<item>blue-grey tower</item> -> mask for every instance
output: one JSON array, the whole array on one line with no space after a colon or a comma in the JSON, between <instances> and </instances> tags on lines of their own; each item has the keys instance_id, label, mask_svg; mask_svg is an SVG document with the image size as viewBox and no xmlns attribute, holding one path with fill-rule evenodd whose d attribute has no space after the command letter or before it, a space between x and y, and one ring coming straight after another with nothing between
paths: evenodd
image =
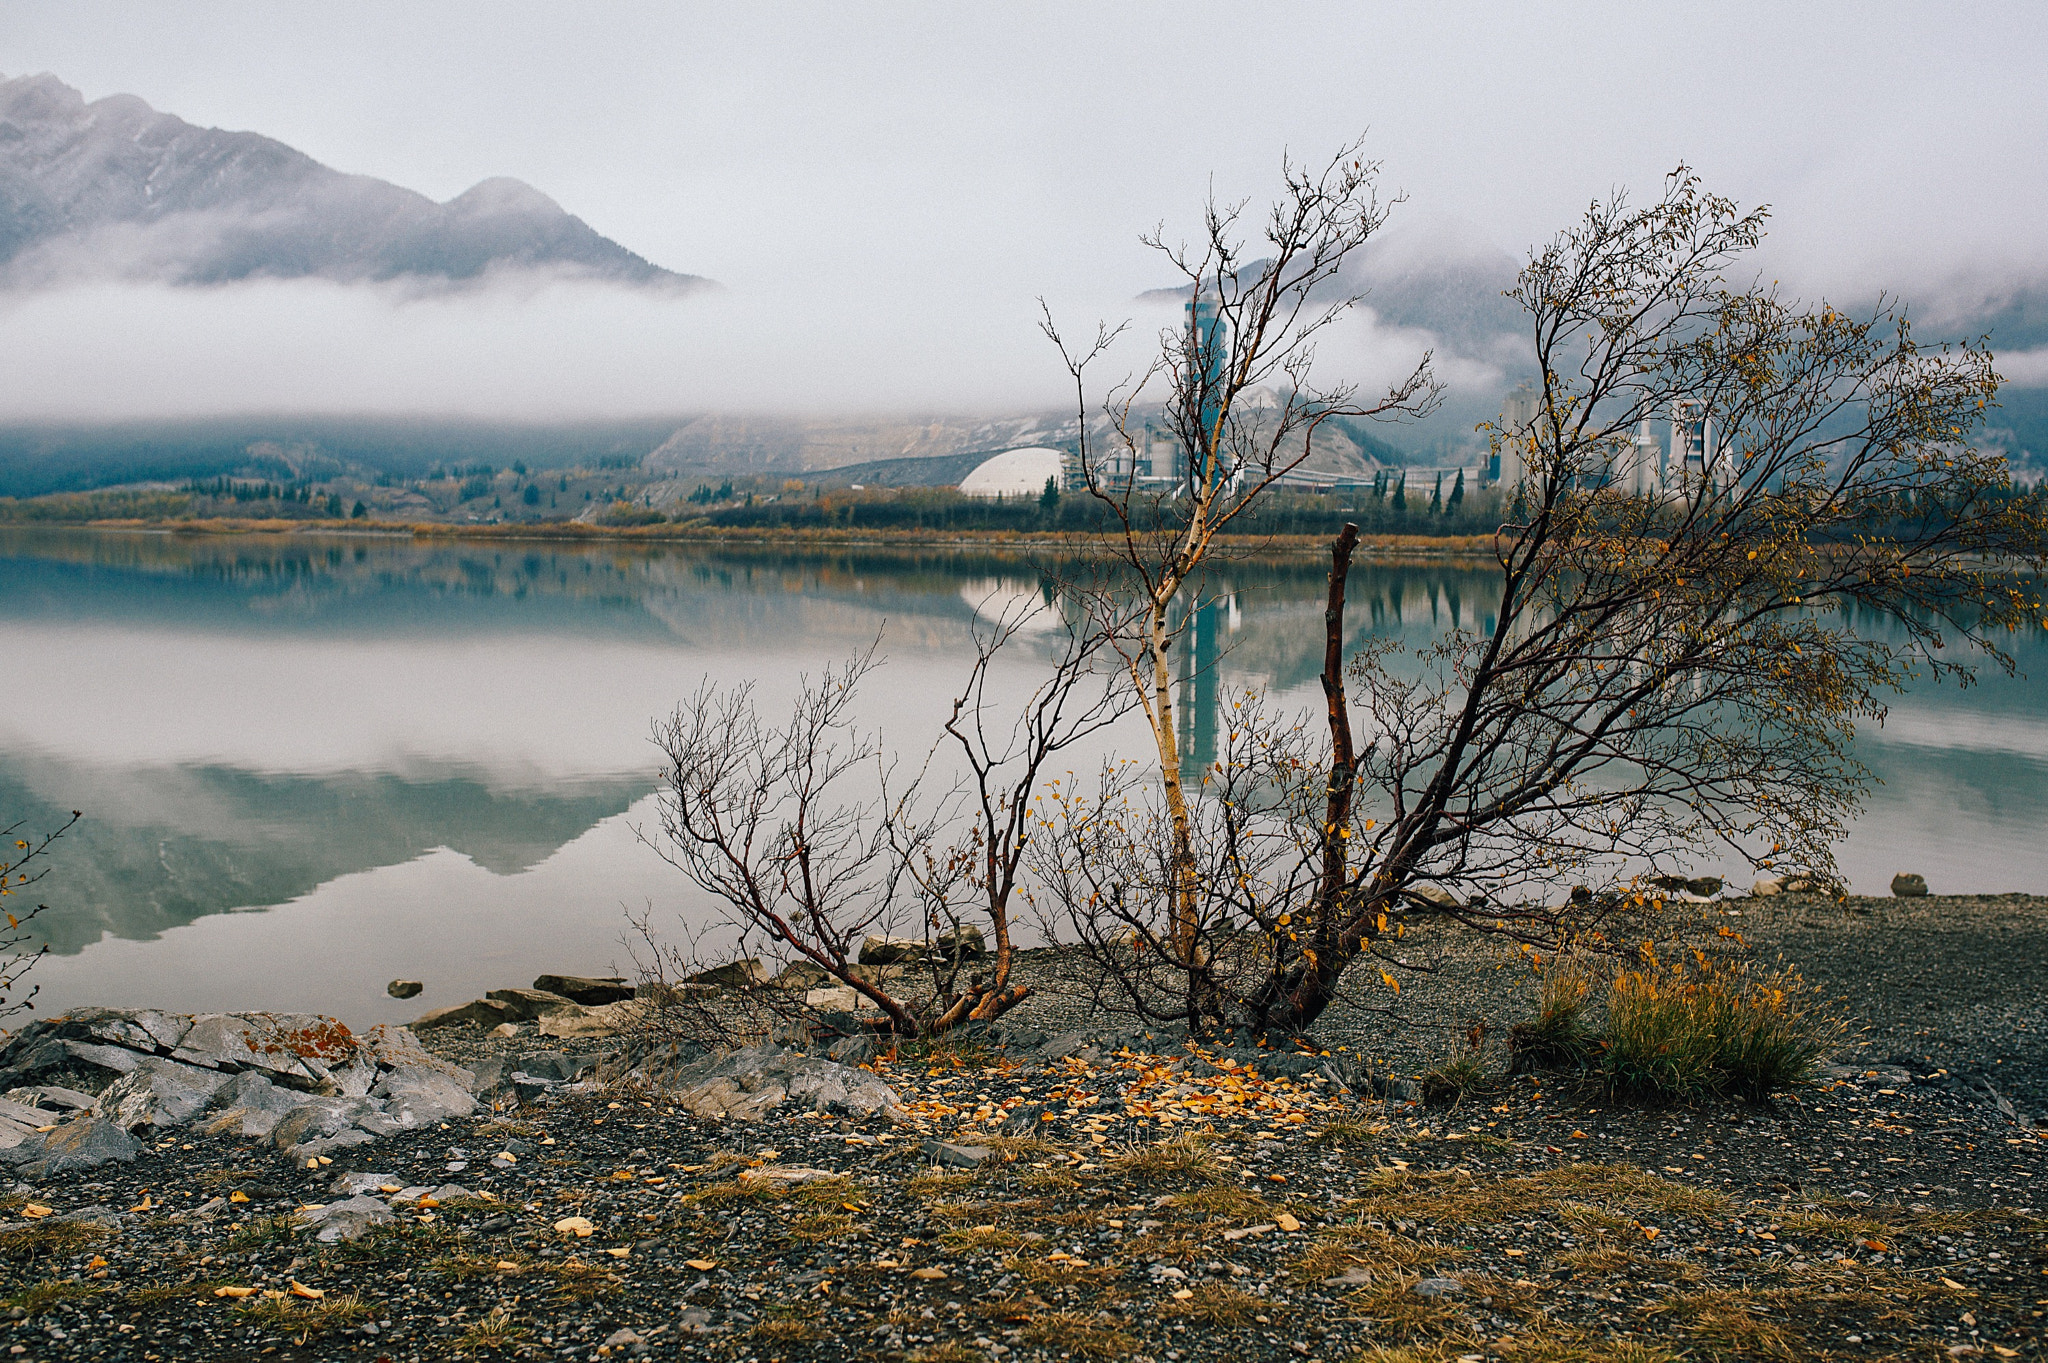
<instances>
[{"instance_id":1,"label":"blue-grey tower","mask_svg":"<svg viewBox=\"0 0 2048 1363\"><path fill-rule=\"evenodd\" d=\"M1195 387L1193 406L1200 423L1199 444L1189 452L1190 491L1197 485L1213 490L1229 471L1221 467L1221 450L1216 448L1216 429L1227 379L1228 344L1227 325L1214 300L1197 295L1190 298L1185 309L1189 336L1188 379Z\"/></svg>"}]
</instances>

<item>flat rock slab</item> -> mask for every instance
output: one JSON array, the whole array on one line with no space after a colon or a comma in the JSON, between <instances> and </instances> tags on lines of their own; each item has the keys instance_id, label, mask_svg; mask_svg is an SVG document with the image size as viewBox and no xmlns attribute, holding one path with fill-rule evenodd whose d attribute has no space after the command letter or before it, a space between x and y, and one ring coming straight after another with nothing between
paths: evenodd
<instances>
[{"instance_id":1,"label":"flat rock slab","mask_svg":"<svg viewBox=\"0 0 2048 1363\"><path fill-rule=\"evenodd\" d=\"M744 1185L755 1185L781 1187L797 1185L842 1177L836 1171L808 1166L769 1165L741 1170L736 1180Z\"/></svg>"},{"instance_id":2,"label":"flat rock slab","mask_svg":"<svg viewBox=\"0 0 2048 1363\"><path fill-rule=\"evenodd\" d=\"M773 1046L759 1046L687 1065L676 1073L679 1105L697 1116L721 1120L751 1121L788 1100L821 1112L835 1112L864 1117L900 1113L902 1105L894 1090L872 1073L810 1055Z\"/></svg>"},{"instance_id":3,"label":"flat rock slab","mask_svg":"<svg viewBox=\"0 0 2048 1363\"><path fill-rule=\"evenodd\" d=\"M635 998L635 987L620 977L588 977L549 974L536 977L532 988L564 997L584 1006L599 1006Z\"/></svg>"},{"instance_id":4,"label":"flat rock slab","mask_svg":"<svg viewBox=\"0 0 2048 1363\"><path fill-rule=\"evenodd\" d=\"M934 1163L951 1167L968 1168L977 1167L991 1158L994 1152L990 1147L960 1144L927 1139L922 1146L922 1152Z\"/></svg>"},{"instance_id":5,"label":"flat rock slab","mask_svg":"<svg viewBox=\"0 0 2048 1363\"><path fill-rule=\"evenodd\" d=\"M356 1240L377 1226L392 1223L397 1218L388 1205L375 1197L360 1195L298 1213L300 1220L320 1243L330 1243Z\"/></svg>"},{"instance_id":6,"label":"flat rock slab","mask_svg":"<svg viewBox=\"0 0 2048 1363\"><path fill-rule=\"evenodd\" d=\"M111 1162L133 1162L144 1147L124 1129L93 1116L78 1116L0 1155L18 1165L18 1176L27 1181L39 1181L60 1173L95 1168Z\"/></svg>"}]
</instances>

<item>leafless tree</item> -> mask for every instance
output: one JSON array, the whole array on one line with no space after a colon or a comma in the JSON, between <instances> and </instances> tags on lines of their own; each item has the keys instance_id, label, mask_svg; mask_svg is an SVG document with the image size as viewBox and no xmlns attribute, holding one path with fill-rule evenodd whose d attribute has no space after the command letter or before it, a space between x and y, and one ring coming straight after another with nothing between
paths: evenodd
<instances>
[{"instance_id":1,"label":"leafless tree","mask_svg":"<svg viewBox=\"0 0 2048 1363\"><path fill-rule=\"evenodd\" d=\"M1868 778L1850 748L1857 722L1883 718L1883 698L1917 671L1968 682L1973 666L2013 667L2001 638L2044 619L2034 576L2048 560L2048 526L2040 500L2015 490L2002 459L1966 443L1999 385L1986 349L1919 345L1902 310L1887 302L1862 315L1783 300L1772 287L1731 288L1726 273L1760 239L1763 216L1708 194L1683 167L1645 208L1613 196L1530 260L1513 294L1527 311L1542 385L1538 419L1492 439L1527 470L1496 542L1501 586L1490 632L1456 629L1417 651L1382 645L1325 674L1329 721L1314 764L1329 777L1287 874L1252 878L1259 952L1220 987L1239 1021L1262 1028L1305 1029L1326 1009L1347 974L1423 914L1480 931L1539 935L1559 924L1558 892L1576 880L1617 887L1593 906L1655 908L1642 876L1706 852L1831 875L1833 850ZM1613 485L1645 420L1712 418L1716 433L1646 496ZM1850 612L1897 622L1900 643L1850 628ZM1340 618L1343 544L1333 565L1331 620ZM1181 1015L1202 1021L1201 991L1189 988Z\"/></svg>"},{"instance_id":2,"label":"leafless tree","mask_svg":"<svg viewBox=\"0 0 2048 1363\"><path fill-rule=\"evenodd\" d=\"M891 766L877 737L855 731L850 711L858 688L876 664L873 648L801 688L788 725L770 730L759 723L748 684L722 691L707 684L656 730L668 760L659 851L725 905L742 934L765 937L779 953L812 963L881 1011L871 1026L913 1038L1000 1016L1030 992L1013 981L1015 900L1025 850L1032 834L1032 798L1055 757L1113 723L1129 705L1116 675L1096 666L1104 638L1049 602L1012 603L972 627L976 655L923 769L891 794ZM903 929L921 941L912 978L927 985L919 999L860 961L863 941ZM1005 703L999 669L1034 636L1049 639L1053 667L1032 677L1018 702ZM970 950L970 928L993 953Z\"/></svg>"},{"instance_id":3,"label":"leafless tree","mask_svg":"<svg viewBox=\"0 0 2048 1363\"><path fill-rule=\"evenodd\" d=\"M1085 345L1069 345L1047 312L1042 328L1060 350L1074 384L1081 429L1078 457L1082 485L1109 516L1117 573L1089 592L1096 628L1115 648L1156 747L1171 848L1172 953L1193 965L1202 928L1193 812L1175 726L1170 652L1178 634L1174 610L1228 533L1260 499L1313 456L1322 427L1335 418L1415 416L1434 408L1440 393L1426 352L1408 376L1377 397L1363 400L1355 384L1322 382L1315 373L1317 340L1359 300L1338 287L1343 265L1385 224L1392 205L1377 194L1379 164L1362 158L1362 140L1345 146L1320 169L1283 161L1284 189L1264 223L1257 260L1249 260L1242 204L1206 203L1203 233L1195 245L1170 243L1162 228L1143 238L1185 281L1188 324L1164 331L1157 356L1139 372L1111 388L1097 406L1088 380L1123 328L1100 327ZM1164 467L1145 477L1155 445L1141 413L1163 391Z\"/></svg>"},{"instance_id":4,"label":"leafless tree","mask_svg":"<svg viewBox=\"0 0 2048 1363\"><path fill-rule=\"evenodd\" d=\"M0 838L6 845L0 861L0 911L8 926L0 934L0 1017L31 1008L39 986L18 997L9 997L20 989L26 975L48 951L47 944L33 947L26 925L49 909L45 904L28 905L19 897L22 891L44 879L50 867L33 864L47 856L53 844L79 822L83 815L75 809L59 826L39 836L19 836L27 825L24 819L0 829Z\"/></svg>"}]
</instances>

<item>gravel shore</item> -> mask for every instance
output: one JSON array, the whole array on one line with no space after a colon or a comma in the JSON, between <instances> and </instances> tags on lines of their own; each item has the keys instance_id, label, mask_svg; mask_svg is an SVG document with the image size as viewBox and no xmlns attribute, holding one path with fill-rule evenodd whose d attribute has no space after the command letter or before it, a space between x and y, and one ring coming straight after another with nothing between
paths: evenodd
<instances>
[{"instance_id":1,"label":"gravel shore","mask_svg":"<svg viewBox=\"0 0 2048 1363\"><path fill-rule=\"evenodd\" d=\"M786 1102L755 1123L714 1123L685 1111L674 1089L621 1076L617 1063L499 1112L379 1138L307 1169L262 1143L168 1133L135 1159L12 1189L0 1238L10 1317L0 1347L26 1360L582 1358L1048 1363L1076 1359L1465 1360L2040 1357L2048 1286L2048 1228L2039 1181L2048 1143L2025 1119L2048 1106L2041 1001L2048 996L2048 907L2040 898L1736 901L1710 909L1766 955L1796 965L1856 1026L1828 1081L1763 1103L1619 1109L1555 1076L1515 1076L1437 1108L1340 1088L1326 1062L1417 1073L1483 1017L1497 1034L1528 1010L1528 976L1480 948L1404 989L1399 1014L1341 1013L1311 1047L1157 1046L1049 986L1008 1019L1018 1034L1067 1035L1038 1049L935 1044L869 1062L902 1102L894 1117L817 1114ZM453 1028L423 1038L462 1065L556 1049L616 1055L619 1041L571 1043ZM309 1206L336 1206L353 1189L390 1202L390 1220L358 1239L320 1242ZM1059 959L1029 955L1023 969L1056 986Z\"/></svg>"}]
</instances>

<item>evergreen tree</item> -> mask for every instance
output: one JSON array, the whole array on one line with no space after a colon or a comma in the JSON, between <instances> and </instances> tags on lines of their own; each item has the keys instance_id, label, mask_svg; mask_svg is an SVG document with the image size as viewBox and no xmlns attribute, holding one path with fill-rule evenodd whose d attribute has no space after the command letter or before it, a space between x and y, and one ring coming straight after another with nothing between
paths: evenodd
<instances>
[{"instance_id":1,"label":"evergreen tree","mask_svg":"<svg viewBox=\"0 0 2048 1363\"><path fill-rule=\"evenodd\" d=\"M1461 505L1465 494L1465 477L1463 467L1458 470L1448 504L1449 508L1454 511Z\"/></svg>"},{"instance_id":2,"label":"evergreen tree","mask_svg":"<svg viewBox=\"0 0 2048 1363\"><path fill-rule=\"evenodd\" d=\"M1431 514L1441 514L1443 507L1443 494L1441 469L1436 476L1430 507Z\"/></svg>"},{"instance_id":3,"label":"evergreen tree","mask_svg":"<svg viewBox=\"0 0 2048 1363\"><path fill-rule=\"evenodd\" d=\"M1048 476L1039 500L1039 506L1042 512L1050 514L1056 511L1061 499L1056 477Z\"/></svg>"},{"instance_id":4,"label":"evergreen tree","mask_svg":"<svg viewBox=\"0 0 2048 1363\"><path fill-rule=\"evenodd\" d=\"M1394 489L1392 502L1394 510L1398 513L1405 513L1406 508L1405 491L1406 475L1404 471Z\"/></svg>"},{"instance_id":5,"label":"evergreen tree","mask_svg":"<svg viewBox=\"0 0 2048 1363\"><path fill-rule=\"evenodd\" d=\"M358 500L355 504L351 512L351 518L358 519L366 518L368 513L367 507L362 501Z\"/></svg>"}]
</instances>

